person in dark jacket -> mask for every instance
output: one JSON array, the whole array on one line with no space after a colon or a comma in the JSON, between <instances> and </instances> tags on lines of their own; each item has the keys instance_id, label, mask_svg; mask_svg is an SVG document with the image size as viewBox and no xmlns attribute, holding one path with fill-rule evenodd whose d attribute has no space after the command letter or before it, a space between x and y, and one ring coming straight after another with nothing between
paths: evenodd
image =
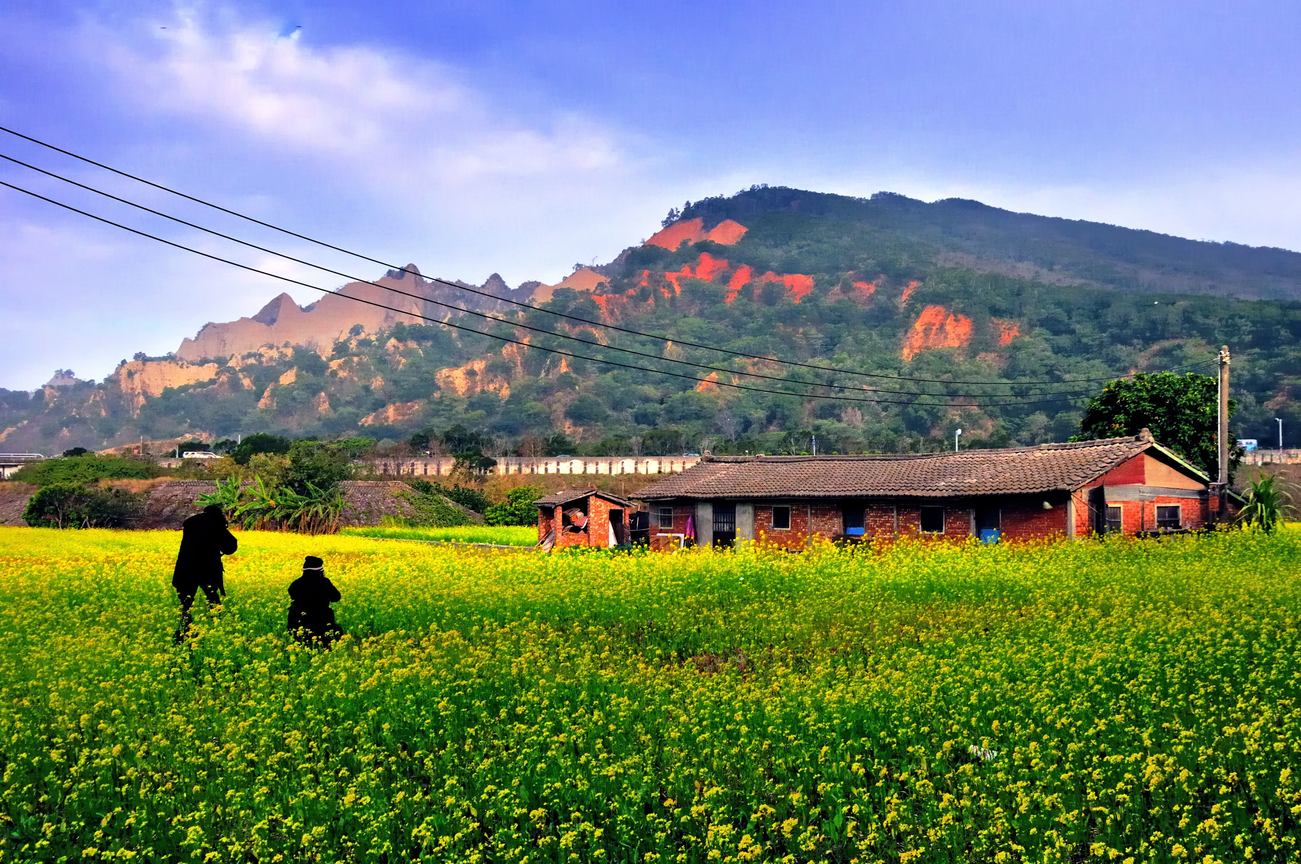
<instances>
[{"instance_id":1,"label":"person in dark jacket","mask_svg":"<svg viewBox=\"0 0 1301 864\"><path fill-rule=\"evenodd\" d=\"M315 556L306 556L302 575L289 586L288 590L291 600L288 615L288 630L297 641L329 648L343 633L329 604L341 600L340 593L330 580L324 575L323 560Z\"/></svg>"},{"instance_id":2,"label":"person in dark jacket","mask_svg":"<svg viewBox=\"0 0 1301 864\"><path fill-rule=\"evenodd\" d=\"M198 590L202 589L211 607L219 605L225 595L222 556L236 553L237 539L229 532L223 509L218 505L209 505L200 513L187 518L182 525L182 538L171 583L177 592L181 607L181 618L175 637L178 642L184 637L192 621L190 611Z\"/></svg>"}]
</instances>

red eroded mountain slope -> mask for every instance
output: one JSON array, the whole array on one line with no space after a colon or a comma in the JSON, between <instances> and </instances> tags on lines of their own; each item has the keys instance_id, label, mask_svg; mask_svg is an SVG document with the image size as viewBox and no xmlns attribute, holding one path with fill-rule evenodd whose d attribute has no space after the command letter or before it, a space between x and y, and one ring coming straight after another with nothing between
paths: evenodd
<instances>
[{"instance_id":1,"label":"red eroded mountain slope","mask_svg":"<svg viewBox=\"0 0 1301 864\"><path fill-rule=\"evenodd\" d=\"M923 350L946 348L963 348L969 344L972 331L972 322L969 317L954 313L941 305L931 305L923 309L905 337L901 351L901 356L905 361L910 360Z\"/></svg>"},{"instance_id":2,"label":"red eroded mountain slope","mask_svg":"<svg viewBox=\"0 0 1301 864\"><path fill-rule=\"evenodd\" d=\"M656 233L646 241L646 245L653 245L673 251L679 248L682 243L694 244L706 240L723 245L732 245L738 242L748 230L746 226L727 218L706 233L703 218L694 218L675 222Z\"/></svg>"}]
</instances>

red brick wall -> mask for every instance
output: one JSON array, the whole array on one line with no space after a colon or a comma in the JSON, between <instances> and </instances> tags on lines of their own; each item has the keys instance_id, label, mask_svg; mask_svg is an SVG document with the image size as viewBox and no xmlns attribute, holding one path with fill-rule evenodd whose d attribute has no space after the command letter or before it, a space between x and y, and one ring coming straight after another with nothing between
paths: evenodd
<instances>
[{"instance_id":1,"label":"red brick wall","mask_svg":"<svg viewBox=\"0 0 1301 864\"><path fill-rule=\"evenodd\" d=\"M1204 527L1209 517L1207 504L1201 500L1166 496L1158 496L1152 500L1142 501L1121 501L1109 502L1122 507L1122 519L1123 533L1130 535L1143 531L1157 531L1157 522L1156 509L1158 505L1180 505L1180 527L1195 530Z\"/></svg>"},{"instance_id":2,"label":"red brick wall","mask_svg":"<svg viewBox=\"0 0 1301 864\"><path fill-rule=\"evenodd\" d=\"M775 530L771 528L772 504L755 504L755 539L765 544L785 548L802 548L807 545L811 536L815 535L830 539L840 536L843 532L843 518L840 506L823 503L790 502L791 516L789 530Z\"/></svg>"},{"instance_id":3,"label":"red brick wall","mask_svg":"<svg viewBox=\"0 0 1301 864\"><path fill-rule=\"evenodd\" d=\"M541 543L552 529L554 525L558 524L559 515L559 508L553 507L539 507L538 536L538 542Z\"/></svg>"},{"instance_id":4,"label":"red brick wall","mask_svg":"<svg viewBox=\"0 0 1301 864\"><path fill-rule=\"evenodd\" d=\"M628 524L630 509L596 496L585 499L588 521L586 530L581 532L561 531L557 534L556 547L589 546L605 548L609 545L610 510L615 509L623 509L622 518L624 537L628 538ZM563 524L561 511L558 507L554 518L556 524ZM571 502L570 507L580 506L580 502Z\"/></svg>"},{"instance_id":5,"label":"red brick wall","mask_svg":"<svg viewBox=\"0 0 1301 864\"><path fill-rule=\"evenodd\" d=\"M1171 496L1158 496L1150 500L1112 500L1107 503L1122 506L1122 532L1127 535L1156 530L1156 505L1181 504L1181 527L1196 530L1202 528L1210 521L1213 503L1197 499ZM1101 485L1096 483L1076 494L1076 536L1084 537L1094 533L1096 515L1090 510L1088 489ZM1129 490L1142 490L1142 485L1125 487Z\"/></svg>"},{"instance_id":6,"label":"red brick wall","mask_svg":"<svg viewBox=\"0 0 1301 864\"><path fill-rule=\"evenodd\" d=\"M658 527L657 509L662 505L653 502L649 506L650 518L650 544L652 549L660 551L679 548L677 538L668 536L670 534L685 534L688 520L695 512L695 504L673 504L673 529L662 529Z\"/></svg>"},{"instance_id":7,"label":"red brick wall","mask_svg":"<svg viewBox=\"0 0 1301 864\"><path fill-rule=\"evenodd\" d=\"M1140 453L1098 478L1092 485L1126 485L1135 484L1140 485L1146 482L1145 469L1146 464L1144 455Z\"/></svg>"},{"instance_id":8,"label":"red brick wall","mask_svg":"<svg viewBox=\"0 0 1301 864\"><path fill-rule=\"evenodd\" d=\"M895 532L895 523L896 507L891 504L870 504L866 509L864 526L866 538L893 539Z\"/></svg>"},{"instance_id":9,"label":"red brick wall","mask_svg":"<svg viewBox=\"0 0 1301 864\"><path fill-rule=\"evenodd\" d=\"M897 505L898 523L898 532L901 537L932 539L964 540L971 536L971 507L950 506L939 502L935 505L906 502ZM944 533L921 533L921 506L944 506Z\"/></svg>"},{"instance_id":10,"label":"red brick wall","mask_svg":"<svg viewBox=\"0 0 1301 864\"><path fill-rule=\"evenodd\" d=\"M1067 535L1067 500L1063 495L1046 498L1052 505L1052 509L1043 509L1043 496L1033 496L1026 499L1005 499L999 503L1001 524L1001 539L1007 541L1039 539Z\"/></svg>"}]
</instances>

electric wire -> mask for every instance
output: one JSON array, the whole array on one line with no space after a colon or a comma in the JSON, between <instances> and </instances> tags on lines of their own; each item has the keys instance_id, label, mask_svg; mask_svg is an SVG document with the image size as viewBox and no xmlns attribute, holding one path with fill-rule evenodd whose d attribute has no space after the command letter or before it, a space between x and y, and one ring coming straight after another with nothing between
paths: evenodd
<instances>
[{"instance_id":1,"label":"electric wire","mask_svg":"<svg viewBox=\"0 0 1301 864\"><path fill-rule=\"evenodd\" d=\"M178 190L4 126L0 126L0 131L123 177L286 235L400 272L424 278L437 283L519 307L588 325L649 339L750 359L858 377L946 385L978 385L1005 387L1034 387L1080 383L1093 383L1113 380L1123 375L1014 381L969 379L943 379L869 372L739 351L642 331L549 309L522 301L504 297L437 277L428 277L404 267L312 237ZM1002 397L1014 394L990 394ZM1191 364L1188 370L1201 364ZM1183 371L1178 368L1169 371Z\"/></svg>"},{"instance_id":2,"label":"electric wire","mask_svg":"<svg viewBox=\"0 0 1301 864\"><path fill-rule=\"evenodd\" d=\"M865 404L888 404L923 407L976 408L1005 407L1078 401L1083 396L1066 396L1008 403L981 403L921 402L917 400L879 399L822 394L800 393L746 385L631 364L540 345L426 316L363 298L355 297L241 263L170 240L87 211L0 179L0 185L115 228L236 268L346 299L427 321L435 324L535 350L609 366L730 388L796 398L825 400Z\"/></svg>"},{"instance_id":3,"label":"electric wire","mask_svg":"<svg viewBox=\"0 0 1301 864\"><path fill-rule=\"evenodd\" d=\"M1047 396L1090 395L1097 389L1056 391L1021 395L1009 394L956 392L932 393L876 387L864 387L823 382L793 380L786 377L744 370L730 369L613 345L543 328L484 312L447 303L416 293L385 285L325 266L236 237L116 195L5 154L0 152L0 158L33 171L128 206L243 246L359 283L369 285L406 297L484 319L602 349L719 373L760 379L801 386L820 387L844 391L939 398L1006 399L1029 399Z\"/></svg>"}]
</instances>

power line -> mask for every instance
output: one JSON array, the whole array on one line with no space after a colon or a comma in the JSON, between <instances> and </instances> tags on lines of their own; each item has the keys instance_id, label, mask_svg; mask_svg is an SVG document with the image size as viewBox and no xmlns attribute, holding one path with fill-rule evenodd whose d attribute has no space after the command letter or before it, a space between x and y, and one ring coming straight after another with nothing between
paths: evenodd
<instances>
[{"instance_id":1,"label":"power line","mask_svg":"<svg viewBox=\"0 0 1301 864\"><path fill-rule=\"evenodd\" d=\"M723 387L797 398L829 400L865 404L890 404L929 407L977 408L988 407L1019 407L1024 405L1076 401L1081 397L1061 397L1009 403L958 403L922 402L915 400L876 399L825 394L796 393L698 377L666 370L649 368L539 345L414 313L381 303L345 294L237 262L125 225L5 181L0 180L0 185L94 220L157 242L237 268L347 299L458 330L541 351L609 366L645 372Z\"/></svg>"},{"instance_id":2,"label":"power line","mask_svg":"<svg viewBox=\"0 0 1301 864\"><path fill-rule=\"evenodd\" d=\"M488 320L603 349L724 374L736 375L785 383L855 392L876 393L913 396L979 398L1014 398L1018 400L1047 396L1089 395L1097 389L1056 391L1024 395L956 392L934 393L873 387L862 387L830 383L792 380L785 377L750 371L729 369L612 345L527 324L476 310L447 303L419 294L388 286L302 259L204 226L130 200L1 153L0 158L33 171L117 202L243 246L359 283L370 285L403 296Z\"/></svg>"},{"instance_id":3,"label":"power line","mask_svg":"<svg viewBox=\"0 0 1301 864\"><path fill-rule=\"evenodd\" d=\"M6 127L0 125L0 131L129 179L292 237L400 272L422 277L449 287L520 307L592 326L599 327L640 337L750 359L871 379L880 379L951 385L969 384L1008 387L1091 383L1114 380L1118 375L1047 380L1001 381L969 379L942 379L868 372L738 351L641 331L541 307L533 304L503 297L437 277L427 277L403 267L288 229L161 184ZM1010 394L990 394L1004 396Z\"/></svg>"}]
</instances>

